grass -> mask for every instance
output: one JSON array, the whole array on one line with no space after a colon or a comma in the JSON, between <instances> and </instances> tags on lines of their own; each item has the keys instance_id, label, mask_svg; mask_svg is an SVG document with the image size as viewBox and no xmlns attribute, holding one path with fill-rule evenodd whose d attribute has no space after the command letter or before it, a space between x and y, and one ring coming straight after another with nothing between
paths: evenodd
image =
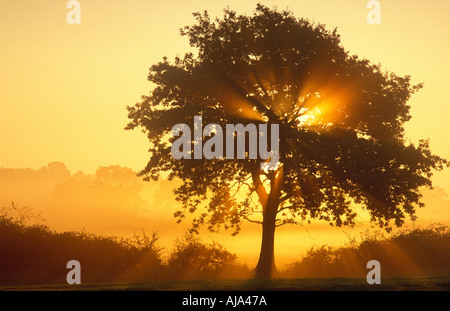
<instances>
[{"instance_id":1,"label":"grass","mask_svg":"<svg viewBox=\"0 0 450 311\"><path fill-rule=\"evenodd\" d=\"M113 283L69 285L65 284L47 285L19 286L6 286L0 287L0 290L7 291L450 291L450 277L403 278L391 278L382 278L380 285L368 285L365 279L353 278L317 278L295 279L251 280L202 280L180 281L170 281L135 283Z\"/></svg>"}]
</instances>

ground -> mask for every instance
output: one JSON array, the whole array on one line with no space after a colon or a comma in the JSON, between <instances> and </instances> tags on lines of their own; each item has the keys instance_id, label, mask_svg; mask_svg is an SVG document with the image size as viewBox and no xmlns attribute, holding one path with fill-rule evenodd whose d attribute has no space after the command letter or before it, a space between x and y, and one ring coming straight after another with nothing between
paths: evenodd
<instances>
[{"instance_id":1,"label":"ground","mask_svg":"<svg viewBox=\"0 0 450 311\"><path fill-rule=\"evenodd\" d=\"M70 285L66 284L46 285L18 286L1 286L0 290L5 291L5 290L20 291L26 290L35 291L71 291L75 290L88 291L450 291L450 277L429 277L425 278L382 278L381 284L368 285L365 279L350 278L296 279L252 280L217 280L177 281L150 282L144 283L126 283L90 284Z\"/></svg>"}]
</instances>

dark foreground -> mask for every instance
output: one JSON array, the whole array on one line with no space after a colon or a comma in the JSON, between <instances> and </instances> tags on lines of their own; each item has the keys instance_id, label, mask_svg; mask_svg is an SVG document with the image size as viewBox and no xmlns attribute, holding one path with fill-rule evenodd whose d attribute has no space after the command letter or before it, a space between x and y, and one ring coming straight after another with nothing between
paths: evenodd
<instances>
[{"instance_id":1,"label":"dark foreground","mask_svg":"<svg viewBox=\"0 0 450 311\"><path fill-rule=\"evenodd\" d=\"M381 280L381 284L368 285L365 279L351 278L328 278L306 279L285 279L263 280L210 280L182 281L171 281L136 283L122 283L90 284L70 285L66 284L46 285L14 286L1 286L0 290L5 291L450 291L450 277L428 277L424 278L385 278Z\"/></svg>"}]
</instances>

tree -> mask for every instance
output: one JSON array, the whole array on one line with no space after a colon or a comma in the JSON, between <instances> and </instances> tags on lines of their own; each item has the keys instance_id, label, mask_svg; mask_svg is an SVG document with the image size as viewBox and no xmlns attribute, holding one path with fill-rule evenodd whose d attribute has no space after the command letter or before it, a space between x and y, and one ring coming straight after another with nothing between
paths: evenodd
<instances>
[{"instance_id":1,"label":"tree","mask_svg":"<svg viewBox=\"0 0 450 311\"><path fill-rule=\"evenodd\" d=\"M198 230L200 225L208 224L208 230L215 231L223 226L238 233L244 220L262 224L262 237L260 256L255 276L265 278L273 276L276 271L274 260L274 235L276 227L316 219L324 220L335 226L352 225L357 214L355 207L360 206L369 212L374 223L389 230L404 223L405 215L415 218L415 208L423 206L419 189L423 186L432 187L431 178L433 170L441 170L449 162L431 153L428 140L421 140L416 146L406 140L403 124L411 118L407 101L422 85L413 85L409 76L402 77L382 70L381 66L349 54L341 45L337 30L329 31L324 25L297 18L289 11L280 12L259 4L251 17L226 9L223 18L211 20L207 12L194 14L197 23L180 30L198 52L185 54L183 58L177 57L172 64L166 58L151 67L148 80L156 86L140 103L128 108L130 122L126 129L142 128L151 142L149 163L139 174L147 180L157 180L161 172L167 172L170 179L179 179L183 184L175 190L176 199L181 202L181 209L174 215L181 221L188 212L194 213L193 230ZM279 164L276 170L260 170L260 159L174 159L171 154L171 128L178 123L192 124L194 115L201 115L204 123L229 124L279 124Z\"/></svg>"}]
</instances>

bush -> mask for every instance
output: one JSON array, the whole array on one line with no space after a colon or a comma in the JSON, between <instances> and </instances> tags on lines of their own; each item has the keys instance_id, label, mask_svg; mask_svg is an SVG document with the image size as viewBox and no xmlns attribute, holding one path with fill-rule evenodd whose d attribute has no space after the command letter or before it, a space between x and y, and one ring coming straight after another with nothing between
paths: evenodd
<instances>
[{"instance_id":1,"label":"bush","mask_svg":"<svg viewBox=\"0 0 450 311\"><path fill-rule=\"evenodd\" d=\"M165 279L202 279L241 278L251 276L248 267L238 264L237 256L227 251L218 243L205 244L191 234L176 240L174 251L169 256L167 264L163 264L162 255L163 248L159 246L157 234L148 235L143 231L134 234L133 238L129 239L94 235L86 232L55 232L46 226L39 223L39 219L28 209L20 208L13 204L7 208L2 208L0 216L0 285L62 284L66 282L66 276L69 270L65 267L68 261L74 259L79 261L81 265L81 283L134 282L157 281ZM17 214L16 218L10 215Z\"/></svg>"},{"instance_id":2,"label":"bush","mask_svg":"<svg viewBox=\"0 0 450 311\"><path fill-rule=\"evenodd\" d=\"M180 239L176 240L174 249L168 260L167 267L169 279L228 279L245 278L250 276L250 270L245 266L238 263L237 256L229 252L221 245L215 242L208 244L203 242L192 234L188 233Z\"/></svg>"},{"instance_id":3,"label":"bush","mask_svg":"<svg viewBox=\"0 0 450 311\"><path fill-rule=\"evenodd\" d=\"M85 232L66 232L58 233L41 224L27 224L30 219L21 215L15 218L8 215L8 211L18 211L14 204L7 209L3 208L0 217L0 265L1 269L0 278L0 284L38 284L65 283L67 272L66 263L73 259L80 261L82 283L97 282L114 282L149 280L155 280L160 278L162 269L161 249L158 245L158 238L155 232L150 238L144 232L137 234L131 239L123 239L93 235Z\"/></svg>"},{"instance_id":4,"label":"bush","mask_svg":"<svg viewBox=\"0 0 450 311\"><path fill-rule=\"evenodd\" d=\"M347 246L338 248L328 246L316 247L311 248L299 262L294 263L283 273L283 277L365 277L368 271L366 265L368 261L374 259L379 261L381 265L381 272L383 276L417 277L426 276L450 276L450 227L441 225L435 224L428 227L409 230L403 230L387 238L378 232L371 234L367 232L362 235L361 242L357 243L355 239L351 239Z\"/></svg>"}]
</instances>

